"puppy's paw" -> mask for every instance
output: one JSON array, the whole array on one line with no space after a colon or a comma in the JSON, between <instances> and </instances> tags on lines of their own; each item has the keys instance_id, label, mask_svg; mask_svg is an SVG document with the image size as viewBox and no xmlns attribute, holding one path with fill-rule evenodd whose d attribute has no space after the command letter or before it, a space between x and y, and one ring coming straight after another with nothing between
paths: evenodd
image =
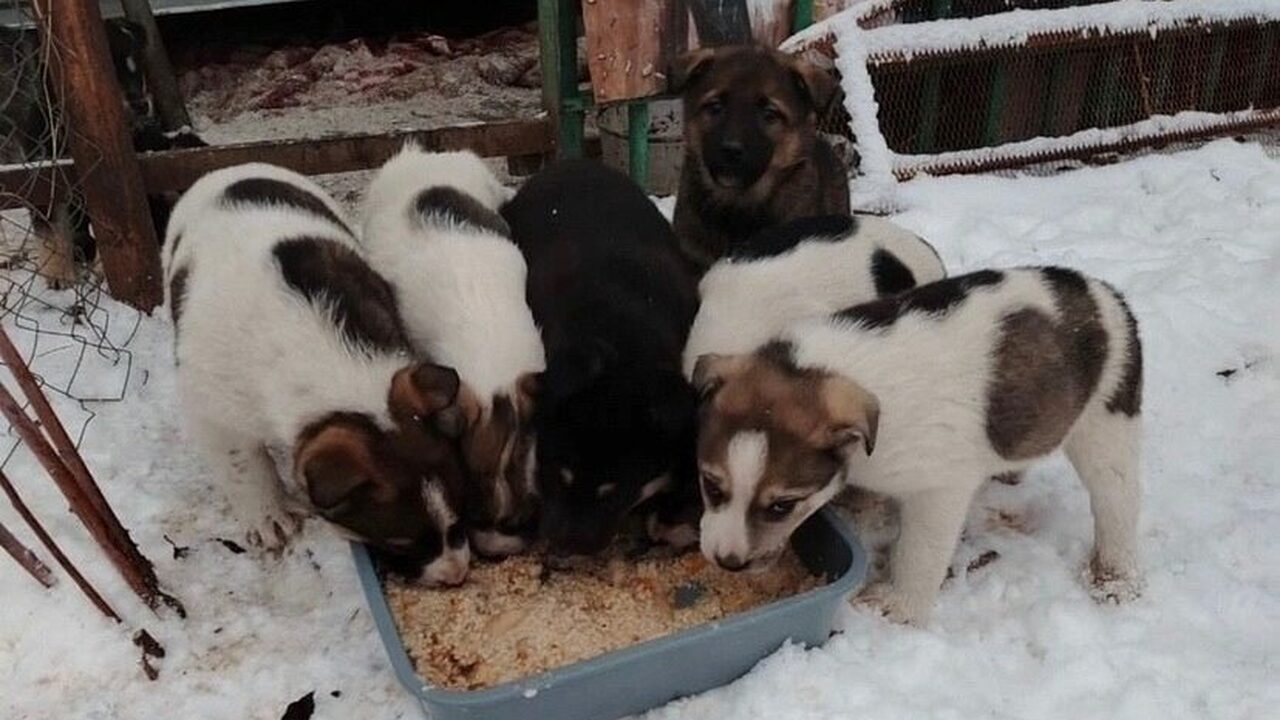
<instances>
[{"instance_id":1,"label":"puppy's paw","mask_svg":"<svg viewBox=\"0 0 1280 720\"><path fill-rule=\"evenodd\" d=\"M1132 568L1120 568L1112 564L1104 563L1096 554L1091 560L1085 574L1085 579L1091 598L1100 603L1119 604L1132 601L1140 597L1145 587L1145 582L1140 573Z\"/></svg>"},{"instance_id":2,"label":"puppy's paw","mask_svg":"<svg viewBox=\"0 0 1280 720\"><path fill-rule=\"evenodd\" d=\"M301 515L282 509L273 512L263 513L257 521L252 523L245 537L247 545L270 555L280 555L288 545L291 539L301 530L304 519Z\"/></svg>"},{"instance_id":3,"label":"puppy's paw","mask_svg":"<svg viewBox=\"0 0 1280 720\"><path fill-rule=\"evenodd\" d=\"M908 595L897 590L888 582L879 582L870 585L852 601L855 606L865 607L879 614L894 623L921 626L927 624L931 608L923 605Z\"/></svg>"},{"instance_id":4,"label":"puppy's paw","mask_svg":"<svg viewBox=\"0 0 1280 720\"><path fill-rule=\"evenodd\" d=\"M700 537L697 526L687 523L678 523L669 524L665 522L656 513L649 516L646 521L646 533L651 541L668 545L677 550L682 550L698 545Z\"/></svg>"}]
</instances>

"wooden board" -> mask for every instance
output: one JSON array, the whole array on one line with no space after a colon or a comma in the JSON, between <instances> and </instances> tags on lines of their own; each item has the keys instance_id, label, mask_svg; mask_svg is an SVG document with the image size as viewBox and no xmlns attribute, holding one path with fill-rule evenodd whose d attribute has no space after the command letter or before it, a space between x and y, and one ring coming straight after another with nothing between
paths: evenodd
<instances>
[{"instance_id":1,"label":"wooden board","mask_svg":"<svg viewBox=\"0 0 1280 720\"><path fill-rule=\"evenodd\" d=\"M753 40L775 46L789 34L792 0L582 0L587 59L595 103L602 104L660 95L668 92L667 76L673 61L684 53L701 45L722 45Z\"/></svg>"}]
</instances>

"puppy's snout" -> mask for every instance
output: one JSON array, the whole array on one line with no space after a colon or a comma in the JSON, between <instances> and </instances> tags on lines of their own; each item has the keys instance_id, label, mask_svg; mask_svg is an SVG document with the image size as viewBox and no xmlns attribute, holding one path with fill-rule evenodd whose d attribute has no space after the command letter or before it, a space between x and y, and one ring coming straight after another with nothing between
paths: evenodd
<instances>
[{"instance_id":1,"label":"puppy's snout","mask_svg":"<svg viewBox=\"0 0 1280 720\"><path fill-rule=\"evenodd\" d=\"M734 140L726 140L720 144L720 151L724 159L729 162L738 162L744 157L744 146L740 141Z\"/></svg>"},{"instance_id":2,"label":"puppy's snout","mask_svg":"<svg viewBox=\"0 0 1280 720\"><path fill-rule=\"evenodd\" d=\"M733 554L715 555L715 562L723 569L733 572L741 571L749 565L748 561L737 555Z\"/></svg>"}]
</instances>

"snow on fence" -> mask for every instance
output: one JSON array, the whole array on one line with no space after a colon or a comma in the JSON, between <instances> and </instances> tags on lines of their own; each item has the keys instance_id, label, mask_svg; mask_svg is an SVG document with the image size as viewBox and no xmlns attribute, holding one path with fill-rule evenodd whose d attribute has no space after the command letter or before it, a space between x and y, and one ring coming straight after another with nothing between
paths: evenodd
<instances>
[{"instance_id":1,"label":"snow on fence","mask_svg":"<svg viewBox=\"0 0 1280 720\"><path fill-rule=\"evenodd\" d=\"M1280 3L1273 0L1180 0L1173 2L1126 0L1042 9L1063 0L867 0L787 40L784 51L828 58L842 77L845 101L824 119L824 129L854 138L864 178L856 202L867 209L891 207L894 182L922 173L938 174L995 170L1208 137L1280 124Z\"/></svg>"}]
</instances>

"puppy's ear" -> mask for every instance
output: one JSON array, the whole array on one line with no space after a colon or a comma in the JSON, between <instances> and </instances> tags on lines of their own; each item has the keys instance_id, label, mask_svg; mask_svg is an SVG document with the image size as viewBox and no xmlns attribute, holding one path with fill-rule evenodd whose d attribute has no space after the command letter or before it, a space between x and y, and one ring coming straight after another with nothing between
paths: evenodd
<instances>
[{"instance_id":1,"label":"puppy's ear","mask_svg":"<svg viewBox=\"0 0 1280 720\"><path fill-rule=\"evenodd\" d=\"M456 438L466 429L467 418L459 402L461 384L455 369L425 362L401 369L393 377L389 398L389 405L392 416L403 424L417 423L426 425L449 437Z\"/></svg>"},{"instance_id":2,"label":"puppy's ear","mask_svg":"<svg viewBox=\"0 0 1280 720\"><path fill-rule=\"evenodd\" d=\"M714 48L701 48L685 53L674 61L669 73L669 91L675 93L682 92L706 73L712 66L716 53Z\"/></svg>"},{"instance_id":3,"label":"puppy's ear","mask_svg":"<svg viewBox=\"0 0 1280 720\"><path fill-rule=\"evenodd\" d=\"M697 359L692 377L692 383L699 401L705 402L713 397L726 381L740 373L743 363L743 356L712 354L704 354Z\"/></svg>"},{"instance_id":4,"label":"puppy's ear","mask_svg":"<svg viewBox=\"0 0 1280 720\"><path fill-rule=\"evenodd\" d=\"M379 481L379 474L373 462L369 436L357 429L338 425L329 425L305 440L297 449L297 470L311 502L325 516L341 510L360 492L370 492L383 501L389 499L392 489Z\"/></svg>"},{"instance_id":5,"label":"puppy's ear","mask_svg":"<svg viewBox=\"0 0 1280 720\"><path fill-rule=\"evenodd\" d=\"M825 378L819 392L827 417L817 425L810 438L810 444L818 448L843 452L852 449L855 443L861 442L868 457L873 452L878 429L879 405L877 397L850 379L837 376Z\"/></svg>"},{"instance_id":6,"label":"puppy's ear","mask_svg":"<svg viewBox=\"0 0 1280 720\"><path fill-rule=\"evenodd\" d=\"M816 112L820 113L826 109L831 102L837 90L836 80L828 70L821 68L802 58L790 58L788 62L793 78L803 95L808 98Z\"/></svg>"}]
</instances>

